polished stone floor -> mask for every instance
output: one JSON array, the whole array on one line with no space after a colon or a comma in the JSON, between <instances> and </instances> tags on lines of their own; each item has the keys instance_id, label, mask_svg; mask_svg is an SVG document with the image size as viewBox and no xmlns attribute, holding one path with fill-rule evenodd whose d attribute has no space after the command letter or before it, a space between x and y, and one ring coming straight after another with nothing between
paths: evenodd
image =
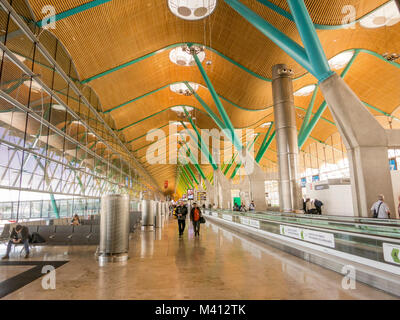
<instances>
[{"instance_id":1,"label":"polished stone floor","mask_svg":"<svg viewBox=\"0 0 400 320\"><path fill-rule=\"evenodd\" d=\"M3 299L389 299L394 297L358 282L355 290L342 290L342 275L335 273L243 236L231 232L209 222L202 226L200 238L194 238L192 227L187 228L182 239L177 238L177 220L170 220L162 230L136 232L130 241L129 260L125 263L117 263L100 266L96 260L94 254L96 246L65 246L36 248L29 261L70 261L56 269L56 290L46 290L42 288L42 280L38 279L7 295ZM16 274L19 269L0 265L0 281ZM11 256L11 261L20 260L18 250ZM4 254L5 246L1 245L0 254Z\"/></svg>"}]
</instances>

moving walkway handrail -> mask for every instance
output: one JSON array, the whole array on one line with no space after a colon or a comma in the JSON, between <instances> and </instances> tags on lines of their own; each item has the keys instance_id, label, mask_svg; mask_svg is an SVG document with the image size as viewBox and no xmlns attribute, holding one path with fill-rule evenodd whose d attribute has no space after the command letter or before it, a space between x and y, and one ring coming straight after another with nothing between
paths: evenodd
<instances>
[{"instance_id":1,"label":"moving walkway handrail","mask_svg":"<svg viewBox=\"0 0 400 320\"><path fill-rule=\"evenodd\" d=\"M265 213L247 212L241 212L225 210L217 210L213 209L213 211L239 216L248 217L253 219L269 221L277 223L298 225L303 227L318 228L336 232L347 232L364 236L369 236L380 237L399 240L400 238L400 229L395 226L382 225L367 223L369 224L347 222L325 219L317 221L314 217L307 216L303 217L295 215L282 215Z\"/></svg>"}]
</instances>

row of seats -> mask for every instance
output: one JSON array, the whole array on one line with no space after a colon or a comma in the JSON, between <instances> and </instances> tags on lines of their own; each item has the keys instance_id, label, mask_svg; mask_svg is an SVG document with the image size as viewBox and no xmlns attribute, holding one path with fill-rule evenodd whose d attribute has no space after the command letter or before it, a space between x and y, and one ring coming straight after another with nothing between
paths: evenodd
<instances>
[{"instance_id":1,"label":"row of seats","mask_svg":"<svg viewBox=\"0 0 400 320\"><path fill-rule=\"evenodd\" d=\"M32 235L33 232L37 232L40 236L44 238L47 244L52 245L98 245L100 240L100 225L85 225L73 226L57 225L45 226L39 225L41 226L28 226L29 232Z\"/></svg>"},{"instance_id":2,"label":"row of seats","mask_svg":"<svg viewBox=\"0 0 400 320\"><path fill-rule=\"evenodd\" d=\"M81 220L82 224L78 226L66 225L26 225L28 228L31 235L35 232L45 239L46 243L44 244L57 245L98 245L100 240L100 219L88 220ZM129 229L132 234L141 220L141 212L129 212ZM4 229L0 237L2 239L8 239L11 231L12 226L9 224L4 226Z\"/></svg>"}]
</instances>

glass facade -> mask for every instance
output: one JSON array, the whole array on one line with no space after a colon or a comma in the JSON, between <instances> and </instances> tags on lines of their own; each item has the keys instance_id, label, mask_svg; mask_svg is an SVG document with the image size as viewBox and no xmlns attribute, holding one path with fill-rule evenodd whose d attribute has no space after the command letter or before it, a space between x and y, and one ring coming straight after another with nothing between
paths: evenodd
<instances>
[{"instance_id":1,"label":"glass facade","mask_svg":"<svg viewBox=\"0 0 400 320\"><path fill-rule=\"evenodd\" d=\"M137 164L123 142L123 138L114 132L114 124L112 118L101 114L102 109L97 95L89 86L80 84L73 62L61 43L49 32L38 27L30 21L30 11L24 1L14 1L12 10L3 4L0 7L0 190L28 191L58 195L98 197L106 193L129 193L137 198L147 182L139 176ZM28 205L21 202L17 209L11 209L24 215ZM29 211L35 215L38 204L31 201ZM61 202L58 209L63 210Z\"/></svg>"}]
</instances>

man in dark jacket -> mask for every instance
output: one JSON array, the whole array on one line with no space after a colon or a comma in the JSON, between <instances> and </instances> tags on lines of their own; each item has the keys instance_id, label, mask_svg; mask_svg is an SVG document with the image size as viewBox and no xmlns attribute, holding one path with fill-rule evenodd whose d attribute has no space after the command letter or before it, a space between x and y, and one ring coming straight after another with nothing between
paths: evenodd
<instances>
[{"instance_id":1,"label":"man in dark jacket","mask_svg":"<svg viewBox=\"0 0 400 320\"><path fill-rule=\"evenodd\" d=\"M316 199L314 201L315 208L316 206L317 214L321 215L322 213L322 208L323 204L320 200Z\"/></svg>"},{"instance_id":2,"label":"man in dark jacket","mask_svg":"<svg viewBox=\"0 0 400 320\"><path fill-rule=\"evenodd\" d=\"M6 254L2 259L4 260L9 258L9 254L11 250L12 245L14 244L14 245L23 243L25 248L25 258L29 258L29 229L25 226L17 225L12 231L10 237L10 239L8 243Z\"/></svg>"},{"instance_id":3,"label":"man in dark jacket","mask_svg":"<svg viewBox=\"0 0 400 320\"><path fill-rule=\"evenodd\" d=\"M190 220L192 221L194 230L195 232L195 236L199 236L200 226L200 219L202 215L200 208L198 207L196 203L193 203L193 208L191 209L190 216Z\"/></svg>"},{"instance_id":4,"label":"man in dark jacket","mask_svg":"<svg viewBox=\"0 0 400 320\"><path fill-rule=\"evenodd\" d=\"M187 207L182 203L184 202L180 202L179 206L176 208L176 212L178 220L179 235L180 237L183 235L185 228L185 222L188 211Z\"/></svg>"}]
</instances>

